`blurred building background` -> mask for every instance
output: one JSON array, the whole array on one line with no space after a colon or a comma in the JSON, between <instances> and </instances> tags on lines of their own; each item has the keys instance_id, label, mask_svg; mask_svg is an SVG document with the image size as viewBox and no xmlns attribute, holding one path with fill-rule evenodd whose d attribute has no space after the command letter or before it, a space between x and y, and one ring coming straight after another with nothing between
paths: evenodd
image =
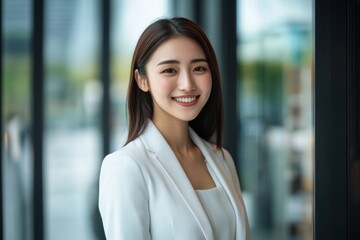
<instances>
[{"instance_id":1,"label":"blurred building background","mask_svg":"<svg viewBox=\"0 0 360 240\"><path fill-rule=\"evenodd\" d=\"M192 19L200 24L208 35L216 50L221 68L225 106L225 145L234 157L238 171L249 217L253 240L313 239L314 225L314 117L315 113L314 94L315 90L314 73L315 3L310 0L287 1L283 0L185 0L181 1L171 0L103 0L2 0L1 124L2 132L1 153L2 239L11 240L104 239L97 203L99 167L104 156L122 146L126 132L126 95L131 57L138 37L148 24L160 17L184 16Z\"/></svg>"}]
</instances>

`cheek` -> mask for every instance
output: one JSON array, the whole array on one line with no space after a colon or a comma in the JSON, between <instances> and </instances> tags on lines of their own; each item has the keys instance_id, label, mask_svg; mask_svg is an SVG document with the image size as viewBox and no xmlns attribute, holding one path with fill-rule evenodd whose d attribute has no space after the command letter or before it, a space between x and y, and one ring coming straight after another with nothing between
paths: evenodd
<instances>
[{"instance_id":1,"label":"cheek","mask_svg":"<svg viewBox=\"0 0 360 240\"><path fill-rule=\"evenodd\" d=\"M203 81L200 81L200 86L203 90L204 91L208 92L210 94L212 86L212 79L210 75L209 77L207 77L201 80Z\"/></svg>"},{"instance_id":2,"label":"cheek","mask_svg":"<svg viewBox=\"0 0 360 240\"><path fill-rule=\"evenodd\" d=\"M168 79L162 78L158 76L154 76L149 78L149 82L150 90L152 93L153 94L167 94L173 90L174 88L174 81L171 81L171 79Z\"/></svg>"},{"instance_id":3,"label":"cheek","mask_svg":"<svg viewBox=\"0 0 360 240\"><path fill-rule=\"evenodd\" d=\"M201 85L203 93L205 93L205 97L207 102L211 94L212 86L212 81L211 77L202 82L202 87Z\"/></svg>"}]
</instances>

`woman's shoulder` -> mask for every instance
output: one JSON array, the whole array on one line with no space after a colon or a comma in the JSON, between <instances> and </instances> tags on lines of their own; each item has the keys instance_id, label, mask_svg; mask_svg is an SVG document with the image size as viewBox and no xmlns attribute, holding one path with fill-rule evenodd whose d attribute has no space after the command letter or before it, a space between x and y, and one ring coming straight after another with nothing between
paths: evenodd
<instances>
[{"instance_id":1,"label":"woman's shoulder","mask_svg":"<svg viewBox=\"0 0 360 240\"><path fill-rule=\"evenodd\" d=\"M220 159L224 160L225 161L232 161L232 157L228 150L224 147L219 147L215 144L207 141L205 140L203 140L208 149L220 157Z\"/></svg>"},{"instance_id":2,"label":"woman's shoulder","mask_svg":"<svg viewBox=\"0 0 360 240\"><path fill-rule=\"evenodd\" d=\"M219 147L216 145L207 141L205 141L207 148L215 154L215 159L224 166L225 166L225 168L229 170L235 167L233 159L231 155L228 150L224 147Z\"/></svg>"},{"instance_id":3,"label":"woman's shoulder","mask_svg":"<svg viewBox=\"0 0 360 240\"><path fill-rule=\"evenodd\" d=\"M103 196L102 201L105 202L99 205L106 204L112 204L108 201L116 198L121 199L125 194L133 195L137 195L141 191L146 192L146 184L143 165L139 160L145 158L138 155L140 154L136 155L133 143L130 143L125 146L107 155L102 162L100 170L99 183L100 195Z\"/></svg>"}]
</instances>

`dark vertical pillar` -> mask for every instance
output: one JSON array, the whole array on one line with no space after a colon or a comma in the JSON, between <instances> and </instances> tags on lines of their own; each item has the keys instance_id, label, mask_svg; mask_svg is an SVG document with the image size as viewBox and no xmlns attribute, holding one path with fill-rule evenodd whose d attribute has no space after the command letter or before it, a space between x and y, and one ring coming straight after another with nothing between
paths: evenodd
<instances>
[{"instance_id":1,"label":"dark vertical pillar","mask_svg":"<svg viewBox=\"0 0 360 240\"><path fill-rule=\"evenodd\" d=\"M315 3L315 198L314 239L320 240L325 239L347 239L347 176L346 161L347 157L346 148L346 46L346 19L345 15L346 9L346 2L338 0L331 1L317 0Z\"/></svg>"},{"instance_id":2,"label":"dark vertical pillar","mask_svg":"<svg viewBox=\"0 0 360 240\"><path fill-rule=\"evenodd\" d=\"M101 60L100 76L103 92L102 106L101 113L101 121L102 143L102 160L110 151L111 125L111 110L110 89L111 85L110 78L110 63L111 59L110 50L111 45L110 41L111 27L111 0L104 0L99 2L101 11L100 12L100 16L101 50L100 48L101 54L100 62ZM98 207L98 199L96 199L94 207L93 218L93 228L97 239L105 239L105 235L102 224L100 213Z\"/></svg>"},{"instance_id":3,"label":"dark vertical pillar","mask_svg":"<svg viewBox=\"0 0 360 240\"><path fill-rule=\"evenodd\" d=\"M224 114L225 118L224 135L224 145L229 151L236 161L238 158L238 150L239 144L238 140L239 126L237 110L237 68L237 40L236 17L236 0L230 0L228 1L221 1L220 28L220 34L219 36L220 40L219 63L221 67L222 83L222 89L224 101Z\"/></svg>"},{"instance_id":4,"label":"dark vertical pillar","mask_svg":"<svg viewBox=\"0 0 360 240\"><path fill-rule=\"evenodd\" d=\"M202 27L204 27L204 20L203 18L204 14L203 10L204 10L203 4L203 0L193 0L194 17L194 21Z\"/></svg>"},{"instance_id":5,"label":"dark vertical pillar","mask_svg":"<svg viewBox=\"0 0 360 240\"><path fill-rule=\"evenodd\" d=\"M349 239L360 239L360 158L360 49L359 45L360 39L360 1L350 1L348 9L349 30L348 55L348 75L349 79L348 88L348 127L347 131L348 137L348 149L347 149L349 158L348 169L348 213L349 225L348 229L349 233Z\"/></svg>"},{"instance_id":6,"label":"dark vertical pillar","mask_svg":"<svg viewBox=\"0 0 360 240\"><path fill-rule=\"evenodd\" d=\"M40 240L44 239L44 212L43 179L43 137L44 115L44 101L43 97L44 93L44 40L44 0L33 1L33 11L32 15L33 19L32 40L32 94L31 92L32 100L31 108L32 118L32 133L33 155L33 167L34 171L33 180L34 185L33 188L33 239Z\"/></svg>"},{"instance_id":7,"label":"dark vertical pillar","mask_svg":"<svg viewBox=\"0 0 360 240\"><path fill-rule=\"evenodd\" d=\"M102 123L103 145L103 156L107 155L110 150L110 131L111 127L110 98L110 29L111 9L110 5L112 0L104 0L100 2L102 3L101 8L102 9L101 14L101 78L103 89L102 114Z\"/></svg>"},{"instance_id":8,"label":"dark vertical pillar","mask_svg":"<svg viewBox=\"0 0 360 240\"><path fill-rule=\"evenodd\" d=\"M359 206L360 200L359 181L360 177L359 152L359 50L358 44L359 40L359 1L347 0L334 0L330 1L322 0L315 0L315 7L315 192L314 239L359 239Z\"/></svg>"}]
</instances>

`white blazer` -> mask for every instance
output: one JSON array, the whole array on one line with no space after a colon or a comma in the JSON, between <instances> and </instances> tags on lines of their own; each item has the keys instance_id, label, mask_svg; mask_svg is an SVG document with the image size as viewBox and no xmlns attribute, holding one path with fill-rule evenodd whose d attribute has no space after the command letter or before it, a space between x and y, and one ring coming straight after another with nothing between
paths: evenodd
<instances>
[{"instance_id":1,"label":"white blazer","mask_svg":"<svg viewBox=\"0 0 360 240\"><path fill-rule=\"evenodd\" d=\"M105 157L102 165L100 174L99 207L107 240L169 240L173 239L182 240L214 240L212 229L208 218L190 182L172 150L154 124L150 120L142 135L119 150ZM235 212L236 220L236 240L250 240L250 233L247 216L234 163L228 152L224 150L224 155L212 145L198 136L193 130L189 127L190 137L200 150L210 165L228 196Z\"/></svg>"}]
</instances>

